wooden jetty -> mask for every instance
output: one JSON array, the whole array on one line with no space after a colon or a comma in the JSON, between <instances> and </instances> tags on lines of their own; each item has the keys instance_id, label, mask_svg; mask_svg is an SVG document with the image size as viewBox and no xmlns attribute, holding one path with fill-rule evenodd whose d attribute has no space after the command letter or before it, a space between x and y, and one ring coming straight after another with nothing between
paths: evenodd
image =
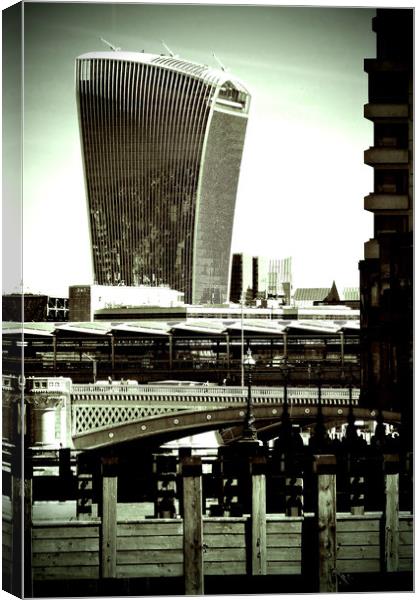
<instances>
[{"instance_id":1,"label":"wooden jetty","mask_svg":"<svg viewBox=\"0 0 420 600\"><path fill-rule=\"evenodd\" d=\"M36 594L44 582L92 581L101 582L136 579L182 578L185 595L206 594L206 582L213 576L246 576L250 577L293 576L309 577L313 583L313 591L336 592L349 575L370 574L410 573L413 569L413 513L399 510L399 464L395 456L385 455L383 463L384 501L383 510L365 511L363 506L345 513L337 511L336 492L336 456L321 454L314 457L313 470L316 492L315 511L307 513L292 502L283 514L267 514L267 462L263 456L252 456L249 461L249 478L250 512L239 515L211 516L204 511L202 460L197 456L184 456L179 467L179 477L182 483L182 514L176 514L171 518L140 518L120 519L117 514L119 460L115 457L102 457L100 475L101 493L97 516L82 512L76 517L59 520L40 520L33 517L30 480L26 480L25 520L32 535L26 537L29 544L24 567L26 587ZM7 509L3 516L3 581L13 582L14 533L11 514ZM300 495L303 479L290 478L286 494Z\"/></svg>"}]
</instances>

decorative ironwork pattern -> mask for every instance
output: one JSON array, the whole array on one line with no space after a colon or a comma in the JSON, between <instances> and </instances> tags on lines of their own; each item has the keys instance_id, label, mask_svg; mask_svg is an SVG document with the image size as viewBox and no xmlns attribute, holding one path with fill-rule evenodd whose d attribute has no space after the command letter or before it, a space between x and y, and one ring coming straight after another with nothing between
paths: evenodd
<instances>
[{"instance_id":1,"label":"decorative ironwork pattern","mask_svg":"<svg viewBox=\"0 0 420 600\"><path fill-rule=\"evenodd\" d=\"M72 433L75 435L155 416L181 412L186 410L207 411L234 405L243 405L246 401L246 388L202 387L137 386L121 384L110 386L75 384L72 387ZM283 388L254 388L253 393L253 405L280 405L283 401ZM288 403L292 405L316 405L319 391L315 388L288 388ZM322 390L321 405L346 406L349 402L349 390L342 388ZM359 390L353 389L353 402L356 407Z\"/></svg>"},{"instance_id":2,"label":"decorative ironwork pattern","mask_svg":"<svg viewBox=\"0 0 420 600\"><path fill-rule=\"evenodd\" d=\"M179 408L171 408L166 406L128 405L111 406L79 404L73 407L72 421L73 425L73 434L78 434L86 432L130 422L145 418L179 411Z\"/></svg>"}]
</instances>

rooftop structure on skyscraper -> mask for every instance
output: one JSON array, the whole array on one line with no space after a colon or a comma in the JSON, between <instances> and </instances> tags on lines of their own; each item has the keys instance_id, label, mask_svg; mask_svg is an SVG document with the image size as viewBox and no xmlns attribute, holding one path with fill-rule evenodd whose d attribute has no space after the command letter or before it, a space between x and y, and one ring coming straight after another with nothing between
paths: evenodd
<instances>
[{"instance_id":1,"label":"rooftop structure on skyscraper","mask_svg":"<svg viewBox=\"0 0 420 600\"><path fill-rule=\"evenodd\" d=\"M229 299L231 239L237 188L250 102L250 95L242 84L224 70L211 68L174 57L132 52L109 51L84 54L76 60L76 84L90 226L95 283L103 285L165 285L185 293L186 303L223 303Z\"/></svg>"}]
</instances>

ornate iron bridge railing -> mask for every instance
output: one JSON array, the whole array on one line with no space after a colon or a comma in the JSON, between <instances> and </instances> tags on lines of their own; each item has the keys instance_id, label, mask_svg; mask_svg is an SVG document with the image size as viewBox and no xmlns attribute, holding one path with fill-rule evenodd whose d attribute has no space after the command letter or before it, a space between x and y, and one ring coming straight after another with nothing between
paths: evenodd
<instances>
[{"instance_id":1,"label":"ornate iron bridge railing","mask_svg":"<svg viewBox=\"0 0 420 600\"><path fill-rule=\"evenodd\" d=\"M247 387L195 386L151 386L116 384L102 385L88 385L78 384L71 387L72 435L76 436L91 431L134 421L186 411L209 411L231 406L242 406L246 403ZM252 391L252 401L255 406L281 405L284 399L284 388L265 388L255 387ZM313 405L319 403L319 388L287 388L288 405ZM348 406L350 399L349 390L344 388L321 389L320 403L324 406ZM359 389L353 389L352 394L352 403L358 405Z\"/></svg>"}]
</instances>

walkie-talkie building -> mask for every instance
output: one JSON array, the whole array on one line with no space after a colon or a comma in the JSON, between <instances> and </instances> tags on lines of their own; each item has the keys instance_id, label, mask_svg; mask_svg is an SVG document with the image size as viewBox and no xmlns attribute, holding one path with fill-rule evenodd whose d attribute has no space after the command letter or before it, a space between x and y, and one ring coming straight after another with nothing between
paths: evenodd
<instances>
[{"instance_id":1,"label":"walkie-talkie building","mask_svg":"<svg viewBox=\"0 0 420 600\"><path fill-rule=\"evenodd\" d=\"M84 54L76 59L76 84L90 224L94 274L97 284L156 285L165 284L184 293L187 303L217 303L227 301L229 293L231 240L237 188L249 108L250 97L243 85L223 71L166 56L115 51Z\"/></svg>"}]
</instances>

